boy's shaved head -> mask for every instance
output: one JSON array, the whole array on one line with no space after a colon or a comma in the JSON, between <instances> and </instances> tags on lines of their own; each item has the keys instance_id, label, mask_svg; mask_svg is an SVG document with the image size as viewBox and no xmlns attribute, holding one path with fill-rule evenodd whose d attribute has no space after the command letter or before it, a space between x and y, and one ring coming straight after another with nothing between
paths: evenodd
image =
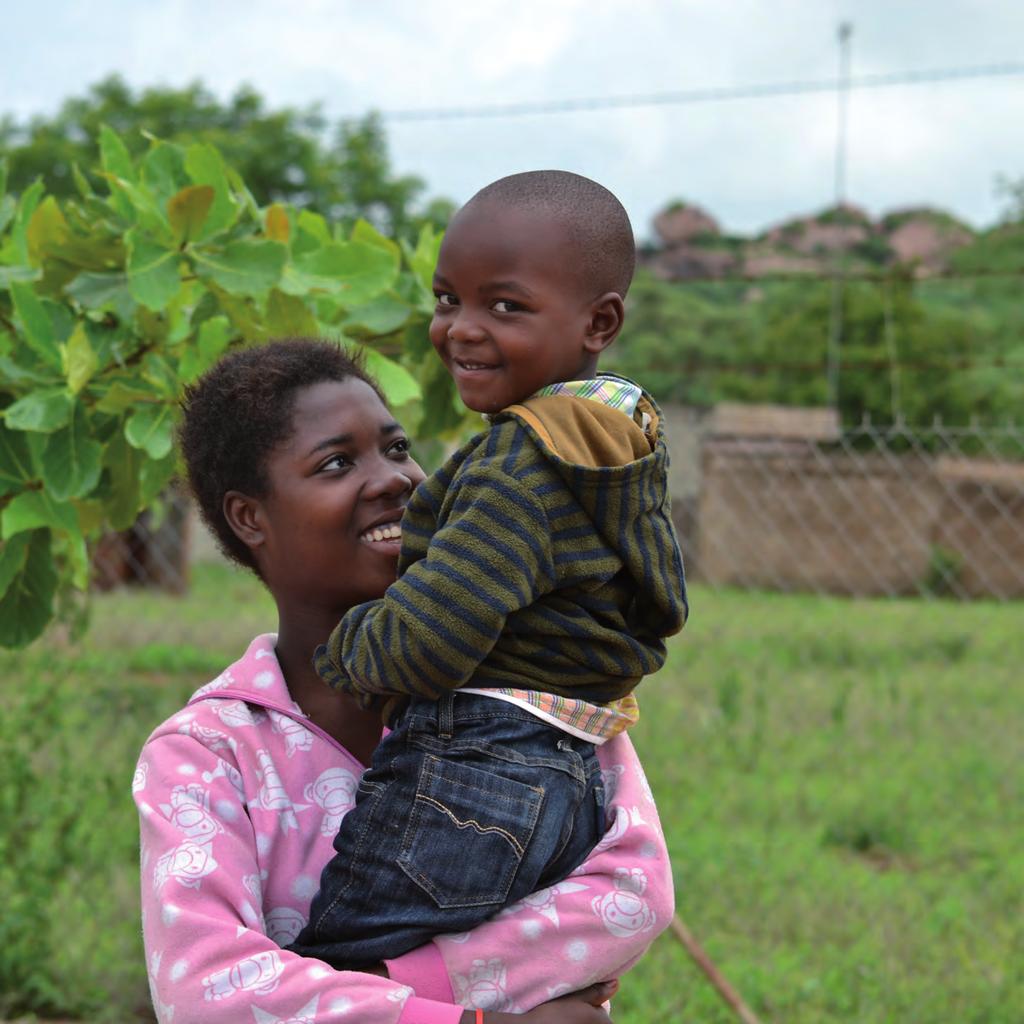
<instances>
[{"instance_id":1,"label":"boy's shaved head","mask_svg":"<svg viewBox=\"0 0 1024 1024\"><path fill-rule=\"evenodd\" d=\"M495 181L477 192L455 216L490 204L542 214L558 222L567 231L568 241L574 251L570 257L577 265L582 284L595 295L614 291L624 298L631 282L636 263L635 241L628 215L619 200L608 190L593 180L571 172L556 170L540 170L515 174Z\"/></svg>"}]
</instances>

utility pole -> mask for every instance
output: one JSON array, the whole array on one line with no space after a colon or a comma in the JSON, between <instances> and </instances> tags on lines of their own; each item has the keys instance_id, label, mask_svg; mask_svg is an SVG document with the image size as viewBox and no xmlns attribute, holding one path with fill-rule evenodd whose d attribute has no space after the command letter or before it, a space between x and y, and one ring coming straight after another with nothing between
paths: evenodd
<instances>
[{"instance_id":1,"label":"utility pole","mask_svg":"<svg viewBox=\"0 0 1024 1024\"><path fill-rule=\"evenodd\" d=\"M835 159L835 208L840 211L846 200L847 112L850 78L852 23L843 21L839 26L838 33L839 55L839 67L837 81L837 129ZM843 289L846 257L845 246L837 249L833 273L827 356L827 381L829 405L838 410L840 362L842 339L842 311Z\"/></svg>"}]
</instances>

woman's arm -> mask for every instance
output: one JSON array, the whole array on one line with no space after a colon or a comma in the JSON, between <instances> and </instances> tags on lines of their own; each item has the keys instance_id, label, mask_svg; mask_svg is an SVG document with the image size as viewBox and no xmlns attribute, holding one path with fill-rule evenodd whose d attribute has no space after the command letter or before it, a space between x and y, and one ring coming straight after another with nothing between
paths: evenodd
<instances>
[{"instance_id":1,"label":"woman's arm","mask_svg":"<svg viewBox=\"0 0 1024 1024\"><path fill-rule=\"evenodd\" d=\"M231 1024L241 1021L299 1020L318 1023L345 1019L362 1024L457 1024L462 1014L460 1007L419 997L402 983L362 973L335 971L323 963L285 951L267 936L262 913L261 881L253 828L244 800L231 780L238 777L233 766L191 735L164 733L150 740L143 751L132 787L141 822L141 871L144 942L153 1003L161 1024Z\"/></svg>"},{"instance_id":2,"label":"woman's arm","mask_svg":"<svg viewBox=\"0 0 1024 1024\"><path fill-rule=\"evenodd\" d=\"M413 987L420 997L503 1011L522 1011L551 998L624 973L643 954L657 935L669 924L675 910L671 866L657 812L641 766L628 736L623 733L598 749L605 781L610 825L603 839L580 868L563 882L520 901L468 934L442 937L387 964L392 978Z\"/></svg>"}]
</instances>

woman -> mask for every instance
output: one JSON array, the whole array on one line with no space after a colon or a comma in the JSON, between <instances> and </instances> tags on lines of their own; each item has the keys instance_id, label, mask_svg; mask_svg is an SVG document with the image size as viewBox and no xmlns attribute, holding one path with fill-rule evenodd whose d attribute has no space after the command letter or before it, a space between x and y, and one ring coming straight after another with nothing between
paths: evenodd
<instances>
[{"instance_id":1,"label":"woman","mask_svg":"<svg viewBox=\"0 0 1024 1024\"><path fill-rule=\"evenodd\" d=\"M501 1024L513 1012L530 1024L587 1024L608 1019L595 1007L614 987L595 985L629 967L672 917L672 887L667 855L651 796L627 737L603 746L600 756L608 794L609 830L590 858L567 881L534 895L468 934L444 936L382 966L378 974L340 972L282 950L301 929L340 819L351 806L359 778L380 736L379 717L325 687L311 666L311 654L350 606L380 596L395 576L403 505L424 474L410 456L408 442L372 381L335 344L296 340L230 354L187 394L181 444L201 513L230 557L255 571L277 602L279 633L256 637L243 657L195 694L186 707L156 730L142 751L133 787L141 818L143 923L153 1000L161 1022L319 1024L344 1018L363 1024ZM549 1001L579 989L581 997Z\"/></svg>"}]
</instances>

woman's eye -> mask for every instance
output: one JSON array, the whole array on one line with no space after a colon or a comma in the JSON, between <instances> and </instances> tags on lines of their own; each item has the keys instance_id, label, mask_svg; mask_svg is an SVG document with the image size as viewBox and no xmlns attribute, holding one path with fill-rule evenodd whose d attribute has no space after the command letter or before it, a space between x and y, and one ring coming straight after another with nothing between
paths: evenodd
<instances>
[{"instance_id":1,"label":"woman's eye","mask_svg":"<svg viewBox=\"0 0 1024 1024\"><path fill-rule=\"evenodd\" d=\"M407 438L399 438L388 448L388 453L392 455L407 456L411 450L411 444Z\"/></svg>"},{"instance_id":2,"label":"woman's eye","mask_svg":"<svg viewBox=\"0 0 1024 1024\"><path fill-rule=\"evenodd\" d=\"M331 456L327 459L318 467L318 471L343 469L348 468L351 464L347 457L339 453Z\"/></svg>"},{"instance_id":3,"label":"woman's eye","mask_svg":"<svg viewBox=\"0 0 1024 1024\"><path fill-rule=\"evenodd\" d=\"M435 292L435 297L439 306L453 306L458 305L458 300L452 293L442 292Z\"/></svg>"}]
</instances>

